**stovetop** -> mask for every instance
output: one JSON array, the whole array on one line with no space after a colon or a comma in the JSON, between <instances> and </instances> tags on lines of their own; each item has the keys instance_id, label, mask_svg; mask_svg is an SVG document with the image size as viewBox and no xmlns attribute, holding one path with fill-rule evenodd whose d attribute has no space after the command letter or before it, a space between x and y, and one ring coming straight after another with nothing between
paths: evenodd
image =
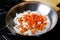
<instances>
[{"instance_id":1,"label":"stovetop","mask_svg":"<svg viewBox=\"0 0 60 40\"><path fill-rule=\"evenodd\" d=\"M49 32L38 37L29 37L29 38L28 37L26 38L26 37L21 37L16 35L2 35L0 34L0 40L60 40L60 17L58 18L58 21L55 27L50 31ZM2 33L5 33L6 32L9 33L9 30L8 29L4 29L6 25L6 23L5 23L5 18L7 13L12 6L16 5L16 4L18 4L18 3L23 2L22 0L5 0L4 2L3 0L0 0L0 33L1 33L2 30ZM58 13L59 16L60 14ZM3 29L4 29L4 30Z\"/></svg>"}]
</instances>

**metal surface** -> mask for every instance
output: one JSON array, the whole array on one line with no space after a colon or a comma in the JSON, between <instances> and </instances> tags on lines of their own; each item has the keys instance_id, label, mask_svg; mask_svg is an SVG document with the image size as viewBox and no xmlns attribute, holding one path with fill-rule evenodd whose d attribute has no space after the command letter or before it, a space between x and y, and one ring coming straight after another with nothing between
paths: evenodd
<instances>
[{"instance_id":1,"label":"metal surface","mask_svg":"<svg viewBox=\"0 0 60 40\"><path fill-rule=\"evenodd\" d=\"M6 25L9 25L7 26L11 31L12 32L14 33L12 34L16 33L13 28L15 26L13 22L13 20L16 15L16 13L21 13L25 11L31 10L32 11L37 11L43 13L43 14L48 16L51 22L51 26L49 30L47 32L54 28L58 20L58 16L55 10L49 6L45 4L38 2L24 2L22 3L21 3L17 5L16 5L10 9L6 17ZM44 34L43 32L42 34ZM46 32L45 31L45 33L46 33Z\"/></svg>"}]
</instances>

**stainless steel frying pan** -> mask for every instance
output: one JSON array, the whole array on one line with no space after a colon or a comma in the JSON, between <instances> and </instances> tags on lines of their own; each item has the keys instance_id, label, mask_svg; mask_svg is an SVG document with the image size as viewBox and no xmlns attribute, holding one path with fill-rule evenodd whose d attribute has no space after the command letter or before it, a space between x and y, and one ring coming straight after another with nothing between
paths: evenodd
<instances>
[{"instance_id":1,"label":"stainless steel frying pan","mask_svg":"<svg viewBox=\"0 0 60 40\"><path fill-rule=\"evenodd\" d=\"M30 10L33 11L38 11L48 16L51 22L50 27L47 31L47 32L41 33L43 34L48 32L53 29L55 26L58 20L58 16L55 10L51 7L50 6L40 2L36 2L32 1L33 2L23 2L16 5L11 8L8 13L6 17L6 24L8 28L11 32L13 35L17 35L17 34L13 28L15 26L13 21L16 16L16 13L18 13L18 14L23 12L26 11Z\"/></svg>"}]
</instances>

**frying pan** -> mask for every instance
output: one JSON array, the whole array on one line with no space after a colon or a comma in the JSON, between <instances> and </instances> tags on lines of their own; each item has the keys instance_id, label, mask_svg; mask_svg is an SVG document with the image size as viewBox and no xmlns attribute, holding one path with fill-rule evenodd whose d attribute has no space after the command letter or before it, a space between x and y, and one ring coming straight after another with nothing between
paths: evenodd
<instances>
[{"instance_id":1,"label":"frying pan","mask_svg":"<svg viewBox=\"0 0 60 40\"><path fill-rule=\"evenodd\" d=\"M8 27L8 28L11 32L12 36L13 35L25 36L23 35L17 34L13 28L15 26L13 21L16 16L16 13L18 13L18 14L23 12L26 11L30 10L33 11L38 11L48 16L50 20L51 24L50 22L50 28L45 32L41 34L41 35L46 33L53 29L55 26L58 20L58 16L55 10L51 7L50 6L40 2L35 1L31 1L29 2L23 2L16 5L11 8L7 14L6 19L6 27ZM38 36L40 36L39 34ZM42 7L43 7L43 8L42 9ZM41 12L41 10L42 10L42 11Z\"/></svg>"}]
</instances>

